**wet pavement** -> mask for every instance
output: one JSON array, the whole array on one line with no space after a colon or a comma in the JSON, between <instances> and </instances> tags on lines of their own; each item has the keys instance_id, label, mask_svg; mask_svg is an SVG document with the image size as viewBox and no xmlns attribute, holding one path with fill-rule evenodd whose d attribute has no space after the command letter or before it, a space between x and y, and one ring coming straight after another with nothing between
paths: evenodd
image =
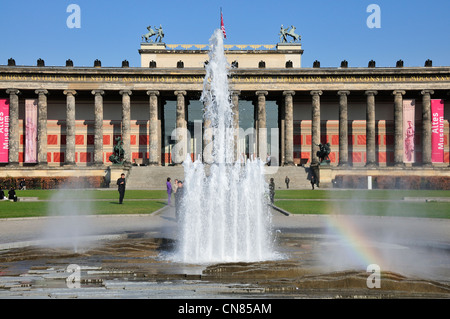
<instances>
[{"instance_id":1,"label":"wet pavement","mask_svg":"<svg viewBox=\"0 0 450 319\"><path fill-rule=\"evenodd\" d=\"M56 240L43 235L56 218L36 218L6 219L0 221L0 298L178 298L398 298L450 298L450 224L449 220L410 218L350 216L291 215L286 216L274 210L272 219L275 248L281 257L277 260L245 263L203 264L196 265L172 262L170 256L176 245L176 226L173 207L167 207L150 215L90 216L85 220L91 233L84 236L84 241L79 241L76 247L55 245ZM381 270L380 287L369 287L369 277L373 274L366 269L373 264L378 264Z\"/></svg>"}]
</instances>

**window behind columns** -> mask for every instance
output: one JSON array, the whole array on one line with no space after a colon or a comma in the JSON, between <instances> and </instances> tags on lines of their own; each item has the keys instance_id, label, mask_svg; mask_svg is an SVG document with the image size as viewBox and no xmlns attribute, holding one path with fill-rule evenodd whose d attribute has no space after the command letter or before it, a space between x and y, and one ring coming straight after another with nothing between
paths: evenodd
<instances>
[{"instance_id":1,"label":"window behind columns","mask_svg":"<svg viewBox=\"0 0 450 319\"><path fill-rule=\"evenodd\" d=\"M188 151L191 155L192 160L195 161L202 152L202 147L203 141L202 137L203 123L203 103L198 100L190 100L189 102L187 114L187 127L189 131L190 135L190 139L188 142Z\"/></svg>"}]
</instances>

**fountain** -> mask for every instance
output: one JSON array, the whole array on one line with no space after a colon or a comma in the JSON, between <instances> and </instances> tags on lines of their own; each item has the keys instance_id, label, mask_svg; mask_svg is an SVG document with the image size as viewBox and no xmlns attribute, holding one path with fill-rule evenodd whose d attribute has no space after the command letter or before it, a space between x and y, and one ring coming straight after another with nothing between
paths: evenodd
<instances>
[{"instance_id":1,"label":"fountain","mask_svg":"<svg viewBox=\"0 0 450 319\"><path fill-rule=\"evenodd\" d=\"M213 163L209 167L209 175L207 176L206 167L199 159L192 163L189 154L183 164L185 170L184 195L179 223L178 247L173 259L180 262L191 263L236 262L249 262L275 259L281 257L273 251L273 240L271 230L271 215L267 200L267 184L264 179L264 164L259 158L253 158L246 161L234 158L234 136L233 117L228 84L228 72L229 66L224 53L222 31L216 30L210 40L209 62L206 68L203 91L201 99L205 105L205 118L210 120L214 138L212 150Z\"/></svg>"}]
</instances>

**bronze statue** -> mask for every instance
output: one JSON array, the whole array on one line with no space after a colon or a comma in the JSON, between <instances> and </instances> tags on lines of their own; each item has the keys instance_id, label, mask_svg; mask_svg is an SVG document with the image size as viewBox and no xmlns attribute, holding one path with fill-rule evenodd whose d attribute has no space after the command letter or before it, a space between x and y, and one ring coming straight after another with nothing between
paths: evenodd
<instances>
[{"instance_id":1,"label":"bronze statue","mask_svg":"<svg viewBox=\"0 0 450 319\"><path fill-rule=\"evenodd\" d=\"M296 28L292 25L291 25L290 29L288 28L284 28L282 24L281 26L281 29L279 34L280 36L280 42L282 43L286 43L287 41L287 36L289 36L293 39L289 42L291 43L296 42L301 40L301 36L295 33Z\"/></svg>"},{"instance_id":2,"label":"bronze statue","mask_svg":"<svg viewBox=\"0 0 450 319\"><path fill-rule=\"evenodd\" d=\"M155 26L156 31L151 28L153 27L149 26L148 25L147 29L149 32L143 35L142 36L142 40L143 42L145 38L146 43L147 42L153 42L150 38L153 36L155 36L155 42L159 39L158 43L159 42L161 42L164 36L164 34L162 26L160 25L159 29Z\"/></svg>"},{"instance_id":3,"label":"bronze statue","mask_svg":"<svg viewBox=\"0 0 450 319\"><path fill-rule=\"evenodd\" d=\"M116 144L113 149L114 153L109 157L109 160L114 164L123 164L124 162L124 153L123 144L124 144L122 139L120 136L115 139L116 143Z\"/></svg>"},{"instance_id":4,"label":"bronze statue","mask_svg":"<svg viewBox=\"0 0 450 319\"><path fill-rule=\"evenodd\" d=\"M145 37L145 41L148 42L150 38L156 34L156 32L150 27L152 26L148 26L147 29L149 32L143 35L142 36L142 40L143 42ZM152 42L151 39L150 42Z\"/></svg>"},{"instance_id":5,"label":"bronze statue","mask_svg":"<svg viewBox=\"0 0 450 319\"><path fill-rule=\"evenodd\" d=\"M280 38L280 43L286 43L287 41L287 35L286 37L289 28L284 28L282 24L281 26L280 33L279 32Z\"/></svg>"},{"instance_id":6,"label":"bronze statue","mask_svg":"<svg viewBox=\"0 0 450 319\"><path fill-rule=\"evenodd\" d=\"M316 146L319 146L319 151L316 153L320 160L320 164L321 163L325 160L329 161L329 155L331 151L330 144L331 143L328 143L324 144L320 144Z\"/></svg>"},{"instance_id":7,"label":"bronze statue","mask_svg":"<svg viewBox=\"0 0 450 319\"><path fill-rule=\"evenodd\" d=\"M159 42L161 42L164 37L164 34L162 26L160 24L159 28L154 27L157 31L156 37L155 38L155 42L159 39L158 43Z\"/></svg>"},{"instance_id":8,"label":"bronze statue","mask_svg":"<svg viewBox=\"0 0 450 319\"><path fill-rule=\"evenodd\" d=\"M301 40L301 36L295 33L296 28L295 27L291 25L291 29L288 31L287 35L293 38L291 42L291 43L296 41L300 41Z\"/></svg>"}]
</instances>

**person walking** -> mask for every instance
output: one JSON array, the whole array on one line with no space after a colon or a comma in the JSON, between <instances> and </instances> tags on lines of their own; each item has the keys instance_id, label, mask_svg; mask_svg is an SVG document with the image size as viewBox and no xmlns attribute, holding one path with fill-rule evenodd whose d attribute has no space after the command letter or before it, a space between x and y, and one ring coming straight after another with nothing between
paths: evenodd
<instances>
[{"instance_id":1,"label":"person walking","mask_svg":"<svg viewBox=\"0 0 450 319\"><path fill-rule=\"evenodd\" d=\"M270 181L269 188L270 202L273 206L274 201L275 189L275 187L274 178L271 178Z\"/></svg>"},{"instance_id":2,"label":"person walking","mask_svg":"<svg viewBox=\"0 0 450 319\"><path fill-rule=\"evenodd\" d=\"M120 178L117 181L118 188L119 194L119 204L121 204L123 203L123 199L124 197L126 184L125 175L126 174L122 173Z\"/></svg>"},{"instance_id":3,"label":"person walking","mask_svg":"<svg viewBox=\"0 0 450 319\"><path fill-rule=\"evenodd\" d=\"M168 196L168 205L171 206L171 199L172 189L171 178L169 177L168 176L166 184Z\"/></svg>"},{"instance_id":4,"label":"person walking","mask_svg":"<svg viewBox=\"0 0 450 319\"><path fill-rule=\"evenodd\" d=\"M287 188L288 190L289 188L289 184L290 180L288 176L286 176L285 181Z\"/></svg>"}]
</instances>

